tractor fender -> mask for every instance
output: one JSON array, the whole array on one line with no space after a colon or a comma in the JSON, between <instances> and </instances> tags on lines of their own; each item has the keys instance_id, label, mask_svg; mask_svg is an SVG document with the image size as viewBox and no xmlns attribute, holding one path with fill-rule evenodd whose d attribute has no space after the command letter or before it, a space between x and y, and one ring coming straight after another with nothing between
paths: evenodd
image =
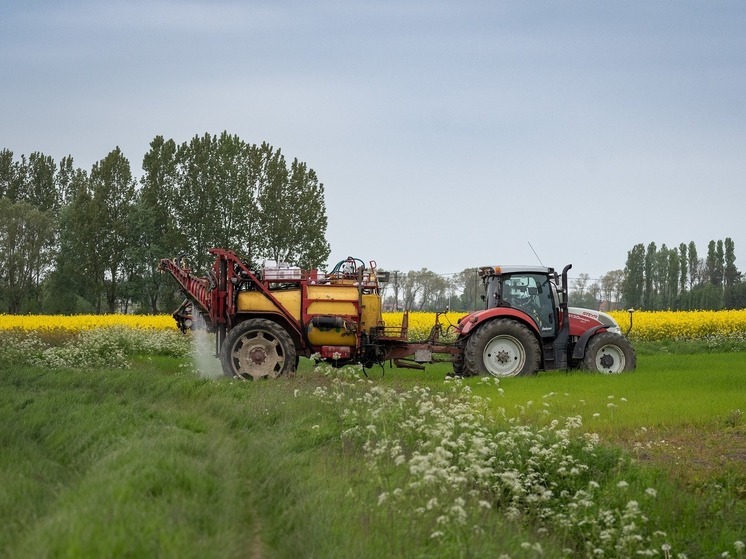
<instances>
[{"instance_id":1,"label":"tractor fender","mask_svg":"<svg viewBox=\"0 0 746 559\"><path fill-rule=\"evenodd\" d=\"M489 309L475 312L462 318L458 325L459 337L466 337L482 324L495 318L511 318L517 320L526 325L540 338L540 333L537 326L533 320L523 312L519 310L507 307L496 307Z\"/></svg>"},{"instance_id":2,"label":"tractor fender","mask_svg":"<svg viewBox=\"0 0 746 559\"><path fill-rule=\"evenodd\" d=\"M579 338L574 347L572 357L574 359L582 359L584 358L587 345L592 337L596 334L602 331L607 331L607 326L602 324L590 328L583 333Z\"/></svg>"}]
</instances>

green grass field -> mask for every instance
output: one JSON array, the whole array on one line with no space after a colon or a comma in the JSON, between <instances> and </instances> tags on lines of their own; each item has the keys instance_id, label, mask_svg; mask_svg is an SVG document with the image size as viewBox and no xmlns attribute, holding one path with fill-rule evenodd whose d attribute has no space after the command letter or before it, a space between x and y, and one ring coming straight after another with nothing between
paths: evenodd
<instances>
[{"instance_id":1,"label":"green grass field","mask_svg":"<svg viewBox=\"0 0 746 559\"><path fill-rule=\"evenodd\" d=\"M343 409L313 397L314 392L334 386L333 376L312 369L308 361L293 378L254 383L198 378L181 359L143 356L130 370L56 371L28 368L0 369L0 557L426 557L593 557L594 549L583 549L582 530L545 529L530 513L518 521L508 521L499 506L468 512L468 524L444 527L413 500L391 507L380 505L382 490L406 483L406 472L392 464L369 469L370 458L354 438L339 437L353 422ZM648 522L659 533L652 541L658 555L685 553L689 558L744 555L737 542L746 540L746 358L744 353L677 354L641 354L636 372L613 377L586 373L541 373L535 378L505 379L497 385L472 378L464 382L475 396L488 397L487 412L539 427L559 418L581 415L582 431L599 433L602 442L589 463L599 484L598 499L605 506L630 499L620 492L640 490ZM445 366L432 366L427 372L372 369L357 395L376 387L406 392L424 386L437 393L450 391ZM480 494L476 499L500 502L500 494ZM398 415L385 426L396 434ZM644 503L644 491L658 496Z\"/></svg>"}]
</instances>

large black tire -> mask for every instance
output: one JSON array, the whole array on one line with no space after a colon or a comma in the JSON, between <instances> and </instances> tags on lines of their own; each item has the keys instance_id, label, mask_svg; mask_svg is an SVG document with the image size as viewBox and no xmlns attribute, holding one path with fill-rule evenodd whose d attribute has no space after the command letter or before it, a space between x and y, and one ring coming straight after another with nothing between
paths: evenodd
<instances>
[{"instance_id":1,"label":"large black tire","mask_svg":"<svg viewBox=\"0 0 746 559\"><path fill-rule=\"evenodd\" d=\"M455 355L453 359L453 374L457 377L462 377L470 376L474 375L465 369L465 362L464 349L466 344L466 340L459 340L457 345L461 350L461 352Z\"/></svg>"},{"instance_id":2,"label":"large black tire","mask_svg":"<svg viewBox=\"0 0 746 559\"><path fill-rule=\"evenodd\" d=\"M222 346L220 353L221 364L225 375L248 380L267 378L274 378L294 371L297 363L297 356L294 344L288 332L278 324L270 320L262 319L249 319L238 324L230 330Z\"/></svg>"},{"instance_id":3,"label":"large black tire","mask_svg":"<svg viewBox=\"0 0 746 559\"><path fill-rule=\"evenodd\" d=\"M464 366L465 376L489 374L495 377L503 377L535 375L539 369L541 357L541 350L537 339L528 327L512 319L497 319L483 324L468 338L464 354L465 360Z\"/></svg>"},{"instance_id":4,"label":"large black tire","mask_svg":"<svg viewBox=\"0 0 746 559\"><path fill-rule=\"evenodd\" d=\"M636 369L636 355L634 349L626 337L610 332L603 332L592 337L587 346L582 363L583 368L607 374L617 374Z\"/></svg>"}]
</instances>

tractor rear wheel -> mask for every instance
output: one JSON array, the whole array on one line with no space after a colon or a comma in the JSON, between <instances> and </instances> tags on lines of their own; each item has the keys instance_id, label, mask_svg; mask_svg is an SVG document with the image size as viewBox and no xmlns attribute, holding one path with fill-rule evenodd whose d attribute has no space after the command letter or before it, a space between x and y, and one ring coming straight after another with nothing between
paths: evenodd
<instances>
[{"instance_id":1,"label":"tractor rear wheel","mask_svg":"<svg viewBox=\"0 0 746 559\"><path fill-rule=\"evenodd\" d=\"M277 377L295 370L297 359L294 343L287 331L275 322L264 319L249 319L238 324L229 331L220 351L220 359L224 374L228 376L249 380Z\"/></svg>"},{"instance_id":2,"label":"tractor rear wheel","mask_svg":"<svg viewBox=\"0 0 746 559\"><path fill-rule=\"evenodd\" d=\"M498 319L486 323L479 327L475 333L470 336L467 342L464 354L465 359L464 370L464 376L489 374L495 377L526 376L536 374L540 366L541 352L538 341L528 327L521 323L510 319Z\"/></svg>"},{"instance_id":3,"label":"tractor rear wheel","mask_svg":"<svg viewBox=\"0 0 746 559\"><path fill-rule=\"evenodd\" d=\"M465 358L464 353L466 342L467 341L463 339L459 339L456 346L462 350L454 356L453 361L453 376L460 377L473 376L474 373L469 372L465 368Z\"/></svg>"},{"instance_id":4,"label":"tractor rear wheel","mask_svg":"<svg viewBox=\"0 0 746 559\"><path fill-rule=\"evenodd\" d=\"M587 345L586 352L582 362L583 368L607 374L616 374L636 369L636 354L628 339L621 335L609 332L604 332L593 337Z\"/></svg>"}]
</instances>

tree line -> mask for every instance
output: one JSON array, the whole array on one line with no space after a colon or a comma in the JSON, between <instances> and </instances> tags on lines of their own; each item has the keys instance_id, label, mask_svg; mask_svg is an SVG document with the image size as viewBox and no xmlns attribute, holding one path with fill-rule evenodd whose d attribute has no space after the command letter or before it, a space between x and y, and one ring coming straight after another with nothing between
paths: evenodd
<instances>
[{"instance_id":1,"label":"tree line","mask_svg":"<svg viewBox=\"0 0 746 559\"><path fill-rule=\"evenodd\" d=\"M735 245L731 237L724 240L711 240L708 244L706 257L700 257L695 242L682 243L677 247L670 248L663 244L658 248L655 242L651 242L646 247L642 244L635 245L628 253L624 273L623 297L626 305L649 310L714 310L740 308L746 307L746 284L736 266Z\"/></svg>"},{"instance_id":2,"label":"tree line","mask_svg":"<svg viewBox=\"0 0 746 559\"><path fill-rule=\"evenodd\" d=\"M57 163L50 157L38 152L16 158L8 148L0 152L0 303L8 313L159 312L172 309L178 298L173 281L157 269L160 258L188 254L192 268L205 272L212 262L208 247L230 247L254 263L267 259L310 268L325 264L331 250L326 238L327 221L323 185L312 168L295 158L289 164L280 150L267 144L253 145L225 132L219 135L203 134L180 144L156 135L142 161L142 176L134 178L130 163L118 146L87 171L76 167L71 155Z\"/></svg>"},{"instance_id":3,"label":"tree line","mask_svg":"<svg viewBox=\"0 0 746 559\"><path fill-rule=\"evenodd\" d=\"M203 134L180 144L156 135L142 161L142 176L135 178L128 160L117 147L86 171L76 167L70 155L58 162L39 152L17 158L8 148L0 152L0 304L8 313L161 312L171 310L180 299L173 280L158 271L158 261L165 256L189 255L192 268L203 273L212 263L208 247L231 247L257 265L263 258L307 268L324 267L331 250L326 238L327 221L323 185L311 167L295 158L289 164L282 153L268 144L250 144L226 132L218 135ZM706 257L700 259L694 242L673 247L637 244L628 252L625 269L611 271L592 283L588 274L580 274L571 284L570 304L589 308L692 309L746 308L746 284L735 265L735 247L731 238L709 242ZM482 308L482 286L474 267L446 276L425 269L409 271L393 270L383 292L385 308L434 311L447 309L467 311Z\"/></svg>"},{"instance_id":4,"label":"tree line","mask_svg":"<svg viewBox=\"0 0 746 559\"><path fill-rule=\"evenodd\" d=\"M637 244L628 253L625 269L611 270L593 282L585 272L570 280L569 291L569 305L600 310L631 308L647 310L713 310L746 308L746 283L735 265L735 245L731 237L724 240L710 241L704 258L700 259L695 242L681 243L678 247L668 248L664 243L659 248L654 241L647 245ZM460 273L444 276L426 269L404 272L397 270L390 273L391 280L384 290L384 304L387 309L437 311L448 309L466 311L484 308L481 300L482 288L476 268L467 268Z\"/></svg>"}]
</instances>

